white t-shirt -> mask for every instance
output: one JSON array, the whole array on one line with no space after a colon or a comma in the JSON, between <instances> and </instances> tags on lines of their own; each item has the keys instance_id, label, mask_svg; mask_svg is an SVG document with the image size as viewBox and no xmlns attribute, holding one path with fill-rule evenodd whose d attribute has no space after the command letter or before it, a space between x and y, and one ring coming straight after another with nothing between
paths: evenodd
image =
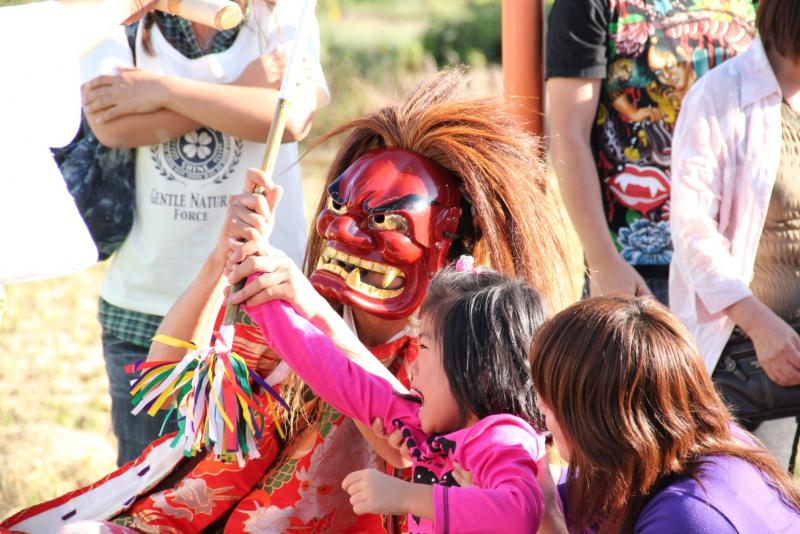
<instances>
[{"instance_id":1,"label":"white t-shirt","mask_svg":"<svg viewBox=\"0 0 800 534\"><path fill-rule=\"evenodd\" d=\"M54 1L0 8L0 138L0 268L0 283L14 283L69 274L90 266L97 261L97 251L48 148L67 145L77 132L80 124L80 97L78 71L79 54L73 38L63 22L63 8Z\"/></svg>"},{"instance_id":2,"label":"white t-shirt","mask_svg":"<svg viewBox=\"0 0 800 534\"><path fill-rule=\"evenodd\" d=\"M223 223L229 196L243 191L245 170L250 167L260 167L266 144L247 141L207 128L201 128L161 145L138 148L136 160L136 208L132 231L115 256L101 291L101 297L115 306L147 314L164 315L197 274L202 264L214 247ZM251 61L281 45L290 50L300 6L298 2L282 1L273 15L262 2L253 2L249 19L240 31L234 43L225 51L190 60L172 47L154 24L151 30L153 56L142 50L141 31L136 39L136 61L138 67L158 73L213 83L230 83L236 79ZM280 149L274 179L285 190L276 214L271 243L285 251L298 265L302 262L307 236L302 188L296 143L286 143ZM319 37L315 22L304 47L306 56L313 67L314 77L323 104L327 96L327 89L319 62Z\"/></svg>"}]
</instances>

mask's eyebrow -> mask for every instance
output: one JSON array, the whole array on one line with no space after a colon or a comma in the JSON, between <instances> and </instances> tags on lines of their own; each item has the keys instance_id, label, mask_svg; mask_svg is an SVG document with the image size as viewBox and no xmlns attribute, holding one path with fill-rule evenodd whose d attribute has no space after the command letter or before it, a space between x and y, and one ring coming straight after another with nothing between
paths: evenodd
<instances>
[{"instance_id":1,"label":"mask's eyebrow","mask_svg":"<svg viewBox=\"0 0 800 534\"><path fill-rule=\"evenodd\" d=\"M331 182L327 188L328 195L333 199L333 201L339 204L346 204L346 200L340 195L339 190L339 185L344 175L341 175Z\"/></svg>"},{"instance_id":2,"label":"mask's eyebrow","mask_svg":"<svg viewBox=\"0 0 800 534\"><path fill-rule=\"evenodd\" d=\"M420 195L411 194L400 198L392 200L375 207L369 207L365 201L364 208L365 211L372 214L380 214L399 210L410 211L419 211L431 206L440 205L438 201L426 198Z\"/></svg>"}]
</instances>

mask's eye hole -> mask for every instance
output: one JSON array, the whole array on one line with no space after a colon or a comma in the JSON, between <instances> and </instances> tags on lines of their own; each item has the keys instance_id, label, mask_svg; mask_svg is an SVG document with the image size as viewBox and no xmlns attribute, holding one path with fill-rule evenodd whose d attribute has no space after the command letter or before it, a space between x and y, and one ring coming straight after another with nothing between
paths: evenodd
<instances>
[{"instance_id":1,"label":"mask's eye hole","mask_svg":"<svg viewBox=\"0 0 800 534\"><path fill-rule=\"evenodd\" d=\"M327 208L332 211L338 214L344 214L347 210L346 206L336 201L331 197L328 198Z\"/></svg>"},{"instance_id":2,"label":"mask's eye hole","mask_svg":"<svg viewBox=\"0 0 800 534\"><path fill-rule=\"evenodd\" d=\"M370 216L368 220L368 226L373 229L406 233L408 229L408 220L403 215L397 214L379 214Z\"/></svg>"}]
</instances>

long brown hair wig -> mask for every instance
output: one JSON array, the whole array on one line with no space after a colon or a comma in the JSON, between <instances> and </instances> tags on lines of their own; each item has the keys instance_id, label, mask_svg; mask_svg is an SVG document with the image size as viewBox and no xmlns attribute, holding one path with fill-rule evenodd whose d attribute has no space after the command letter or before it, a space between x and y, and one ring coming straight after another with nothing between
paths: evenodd
<instances>
[{"instance_id":1,"label":"long brown hair wig","mask_svg":"<svg viewBox=\"0 0 800 534\"><path fill-rule=\"evenodd\" d=\"M761 471L770 485L776 488L787 504L800 512L800 489L764 448L741 443L731 434L734 420L717 393L688 331L669 311L652 298L618 296L592 298L568 307L539 329L535 337L531 357L532 383L542 401L551 409L571 450L567 486L567 517L574 530L600 524L600 532L634 532L636 519L647 501L676 477L689 476L695 478L707 456L724 455L743 459Z\"/></svg>"},{"instance_id":2,"label":"long brown hair wig","mask_svg":"<svg viewBox=\"0 0 800 534\"><path fill-rule=\"evenodd\" d=\"M567 264L564 225L560 212L551 195L544 162L538 155L539 140L521 129L519 120L507 110L500 98L466 98L465 90L468 79L463 69L450 69L438 73L420 84L403 103L390 105L370 114L347 122L324 135L314 146L348 132L327 174L325 188L362 155L376 148L391 147L409 150L431 159L450 171L459 182L466 202L456 240L450 253L451 260L466 252L475 256L476 263L487 265L502 273L524 279L540 291L552 309L560 309L575 295ZM311 274L325 245L323 237L312 231L308 244L305 260L306 274ZM318 204L315 219L324 208L327 200L324 194Z\"/></svg>"}]
</instances>

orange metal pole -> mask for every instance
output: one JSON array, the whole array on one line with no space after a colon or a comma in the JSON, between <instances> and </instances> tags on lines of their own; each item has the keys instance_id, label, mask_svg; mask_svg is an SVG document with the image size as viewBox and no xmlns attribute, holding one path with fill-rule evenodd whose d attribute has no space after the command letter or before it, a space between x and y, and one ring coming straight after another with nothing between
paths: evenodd
<instances>
[{"instance_id":1,"label":"orange metal pole","mask_svg":"<svg viewBox=\"0 0 800 534\"><path fill-rule=\"evenodd\" d=\"M544 134L543 59L544 8L542 0L502 0L502 59L504 90L505 96L531 132L540 135Z\"/></svg>"}]
</instances>

